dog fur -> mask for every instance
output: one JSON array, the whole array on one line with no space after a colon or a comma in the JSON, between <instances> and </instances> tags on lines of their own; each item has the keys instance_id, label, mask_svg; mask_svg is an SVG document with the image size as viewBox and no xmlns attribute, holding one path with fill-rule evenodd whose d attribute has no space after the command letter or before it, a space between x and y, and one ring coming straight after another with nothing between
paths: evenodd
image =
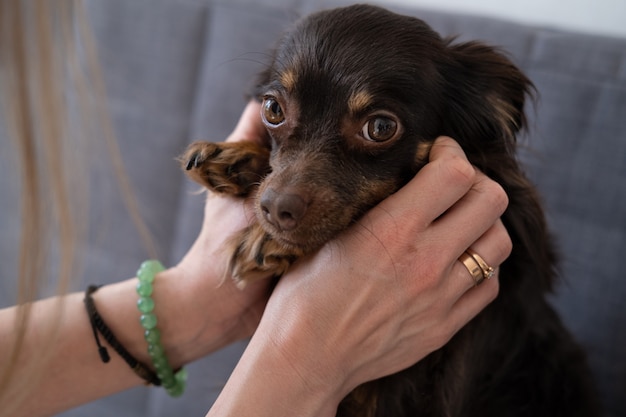
<instances>
[{"instance_id":1,"label":"dog fur","mask_svg":"<svg viewBox=\"0 0 626 417\"><path fill-rule=\"evenodd\" d=\"M282 275L297 258L315 250L358 219L366 211L405 184L427 162L429 147L440 134L457 139L472 164L503 186L511 202L502 219L513 240L513 253L500 269L500 292L499 297L443 347L407 370L360 386L339 405L338 416L598 416L598 405L585 357L544 297L556 280L555 253L537 193L525 176L515 156L517 134L525 125L524 103L535 93L532 83L502 52L478 42L459 43L439 36L423 21L372 6L358 5L316 13L298 22L279 42L267 70L262 73L254 95L263 101L262 113L271 141L271 149L249 142L223 143L198 142L191 145L181 159L190 177L214 191L239 196L255 195L256 222L233 238L229 273L239 282Z\"/></svg>"}]
</instances>

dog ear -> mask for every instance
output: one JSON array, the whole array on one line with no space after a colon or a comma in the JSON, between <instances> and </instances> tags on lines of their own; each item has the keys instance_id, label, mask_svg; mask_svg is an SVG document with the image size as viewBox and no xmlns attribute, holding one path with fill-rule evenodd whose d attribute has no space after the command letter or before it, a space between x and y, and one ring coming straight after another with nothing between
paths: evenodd
<instances>
[{"instance_id":1,"label":"dog ear","mask_svg":"<svg viewBox=\"0 0 626 417\"><path fill-rule=\"evenodd\" d=\"M458 141L472 164L503 186L509 198L509 205L502 219L510 235L517 254L514 258L518 264L507 263L505 268L517 271L526 268L529 279L519 283L505 283L513 286L540 285L543 290L549 290L554 277L553 265L555 256L549 244L550 240L548 229L542 210L540 197L526 176L517 160L515 134L527 124L524 109L527 98L534 98L535 88L528 78L503 54L496 49L477 42L470 42L447 46L451 58L450 65L443 74L447 85L446 104L448 110L445 114L444 123L446 133Z\"/></svg>"},{"instance_id":2,"label":"dog ear","mask_svg":"<svg viewBox=\"0 0 626 417\"><path fill-rule=\"evenodd\" d=\"M446 133L461 142L462 146L471 152L473 146L485 147L487 143L504 145L511 151L515 141L515 134L527 124L524 109L527 96L533 96L534 88L529 79L502 53L495 48L476 42L453 44L453 39L449 39L447 45L449 64L442 74L446 80L446 102L447 110L444 121Z\"/></svg>"}]
</instances>

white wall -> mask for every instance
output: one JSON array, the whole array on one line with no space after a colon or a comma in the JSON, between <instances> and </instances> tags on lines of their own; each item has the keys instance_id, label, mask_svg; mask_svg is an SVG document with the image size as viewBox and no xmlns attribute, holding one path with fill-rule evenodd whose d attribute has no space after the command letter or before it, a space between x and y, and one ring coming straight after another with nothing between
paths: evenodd
<instances>
[{"instance_id":1,"label":"white wall","mask_svg":"<svg viewBox=\"0 0 626 417\"><path fill-rule=\"evenodd\" d=\"M514 21L539 25L622 37L626 37L626 0L377 0L381 2L391 4L408 4L427 8L501 17Z\"/></svg>"}]
</instances>

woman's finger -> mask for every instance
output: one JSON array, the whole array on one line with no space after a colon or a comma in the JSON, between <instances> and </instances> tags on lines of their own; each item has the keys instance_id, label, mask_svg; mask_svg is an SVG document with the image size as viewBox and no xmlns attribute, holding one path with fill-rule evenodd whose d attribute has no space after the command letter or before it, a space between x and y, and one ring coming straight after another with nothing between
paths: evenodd
<instances>
[{"instance_id":1,"label":"woman's finger","mask_svg":"<svg viewBox=\"0 0 626 417\"><path fill-rule=\"evenodd\" d=\"M471 289L463 294L451 309L448 318L449 327L448 329L453 335L475 317L488 305L495 299L499 291L499 275L500 269L496 268L494 276L490 279L485 281L477 287Z\"/></svg>"},{"instance_id":2,"label":"woman's finger","mask_svg":"<svg viewBox=\"0 0 626 417\"><path fill-rule=\"evenodd\" d=\"M503 263L510 254L512 249L512 245L511 240L502 222L499 219L487 232L476 241L470 245L469 250L478 255L487 266L496 269ZM455 302L468 291L477 286L474 278L470 269L476 269L482 274L484 270L479 264L469 257L467 261L469 267L464 264L460 259L456 260L448 277L442 284L445 288L446 293L453 294L458 294L457 299L452 298ZM488 282L488 279L481 282L479 287ZM489 279L494 279L495 275Z\"/></svg>"},{"instance_id":3,"label":"woman's finger","mask_svg":"<svg viewBox=\"0 0 626 417\"><path fill-rule=\"evenodd\" d=\"M465 195L474 183L476 173L474 168L469 162L460 146L453 139L446 137L440 137L434 143L430 152L430 162L423 167L411 181L396 193L383 202L380 207L386 211L395 218L414 218L422 215L421 224L426 225L435 220Z\"/></svg>"},{"instance_id":4,"label":"woman's finger","mask_svg":"<svg viewBox=\"0 0 626 417\"><path fill-rule=\"evenodd\" d=\"M469 247L492 227L504 212L508 204L508 197L500 185L477 170L476 180L468 192L433 223L429 232L438 237L434 242L442 248L449 248L451 254L458 258Z\"/></svg>"}]
</instances>

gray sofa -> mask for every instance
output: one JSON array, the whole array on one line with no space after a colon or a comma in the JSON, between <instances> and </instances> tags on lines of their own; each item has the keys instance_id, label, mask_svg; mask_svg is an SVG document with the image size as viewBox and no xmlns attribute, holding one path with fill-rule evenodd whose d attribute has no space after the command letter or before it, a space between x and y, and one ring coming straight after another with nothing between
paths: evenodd
<instances>
[{"instance_id":1,"label":"gray sofa","mask_svg":"<svg viewBox=\"0 0 626 417\"><path fill-rule=\"evenodd\" d=\"M562 282L552 300L587 351L608 416L626 416L626 148L626 40L519 25L505 21L397 7L397 11L422 17L443 35L459 34L462 39L480 39L503 47L535 83L541 95L536 110L530 110L530 132L522 140L522 161L543 195L551 227L557 237L562 257ZM173 158L192 140L205 139L220 141L230 132L244 105L246 89L263 65L264 55L283 28L300 15L319 9L348 3L342 0L319 1L313 0L96 0L87 2L97 40L117 135L141 210L157 242L159 258L166 264L174 264L191 244L200 226L203 198L193 193L198 188L186 180ZM132 276L140 262L147 256L109 173L95 166L92 178L92 223L97 226L86 252L85 277L74 288L81 291L88 283L106 283ZM181 399L170 399L163 390L142 387L66 412L62 416L204 416L245 346L240 343L190 365L189 390ZM13 201L16 190L6 179L8 166L0 155L0 231L0 307L11 303L11 282L15 276L16 217ZM6 137L0 137L0 150L6 146Z\"/></svg>"}]
</instances>

